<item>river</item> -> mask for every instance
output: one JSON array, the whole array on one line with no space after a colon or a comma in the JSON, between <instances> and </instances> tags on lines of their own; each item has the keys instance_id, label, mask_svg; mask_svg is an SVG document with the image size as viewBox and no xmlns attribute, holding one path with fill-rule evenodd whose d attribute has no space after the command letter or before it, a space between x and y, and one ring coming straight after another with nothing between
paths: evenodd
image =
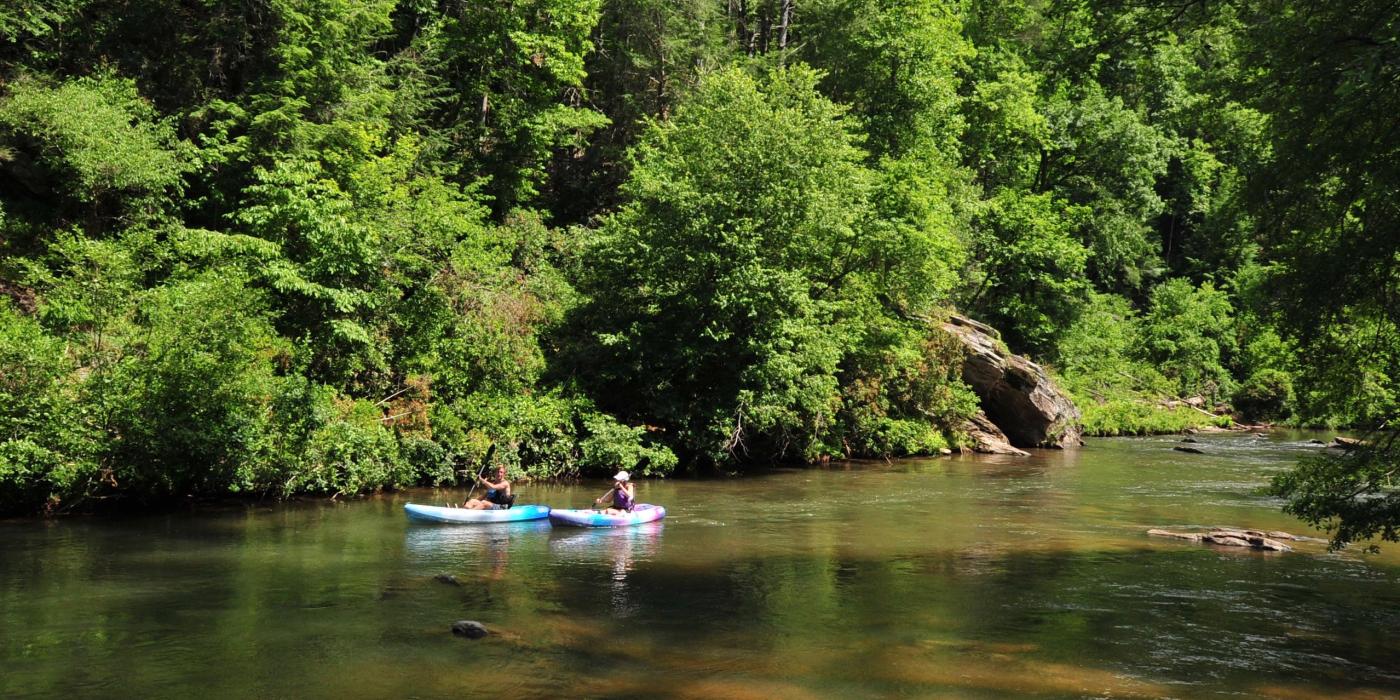
<instances>
[{"instance_id":1,"label":"river","mask_svg":"<svg viewBox=\"0 0 1400 700\"><path fill-rule=\"evenodd\" d=\"M1174 452L1175 437L1096 439L1080 451L1041 451L1029 458L975 456L776 469L737 478L640 481L638 499L668 507L664 522L620 531L564 531L544 525L452 526L410 524L401 505L461 499L462 490L420 490L358 500L229 507L161 516L0 522L0 697L555 697L750 698L942 697L1400 698L1400 546L1329 554L1322 542L1303 542L1291 553L1260 553L1147 537L1146 529L1228 525L1315 535L1258 492L1270 477L1316 449L1299 433L1277 433L1265 439L1239 434L1202 436L1203 456ZM580 485L526 485L520 501L581 508L607 487L591 481ZM476 642L451 635L448 627L458 619L479 620L494 634ZM461 586L435 580L453 574Z\"/></svg>"}]
</instances>

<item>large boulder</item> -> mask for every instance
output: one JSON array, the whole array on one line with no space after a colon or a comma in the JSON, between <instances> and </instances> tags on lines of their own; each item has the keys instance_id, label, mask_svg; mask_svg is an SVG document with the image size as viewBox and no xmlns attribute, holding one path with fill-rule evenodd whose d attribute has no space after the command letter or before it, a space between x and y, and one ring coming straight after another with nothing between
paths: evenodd
<instances>
[{"instance_id":1,"label":"large boulder","mask_svg":"<svg viewBox=\"0 0 1400 700\"><path fill-rule=\"evenodd\" d=\"M1081 445L1081 414L1070 398L1051 379L1043 368L1026 358L1009 352L995 329L962 316L953 315L943 325L943 329L959 340L966 351L962 372L963 379L979 397L983 412L1015 448L1038 447L1063 448Z\"/></svg>"},{"instance_id":2,"label":"large boulder","mask_svg":"<svg viewBox=\"0 0 1400 700\"><path fill-rule=\"evenodd\" d=\"M1028 453L1011 445L1005 434L988 418L984 412L980 411L964 424L963 429L972 442L972 448L975 452L993 454L1005 454L1028 457Z\"/></svg>"}]
</instances>

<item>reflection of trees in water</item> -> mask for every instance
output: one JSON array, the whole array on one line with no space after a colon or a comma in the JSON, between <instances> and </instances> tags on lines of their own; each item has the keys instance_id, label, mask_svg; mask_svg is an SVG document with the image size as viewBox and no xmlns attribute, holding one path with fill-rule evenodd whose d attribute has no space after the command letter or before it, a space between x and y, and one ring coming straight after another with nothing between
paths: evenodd
<instances>
[{"instance_id":1,"label":"reflection of trees in water","mask_svg":"<svg viewBox=\"0 0 1400 700\"><path fill-rule=\"evenodd\" d=\"M374 502L344 505L314 502L222 510L206 513L85 522L47 523L30 533L16 526L7 527L0 552L0 697L36 691L44 695L103 696L116 688L133 697L204 693L292 696L331 677L326 659L344 658L351 641L371 637L379 627L403 626L401 615L382 623L378 613L394 603L379 595L403 584L400 520L373 516ZM15 665L12 650L24 649L25 663Z\"/></svg>"},{"instance_id":2,"label":"reflection of trees in water","mask_svg":"<svg viewBox=\"0 0 1400 700\"><path fill-rule=\"evenodd\" d=\"M396 504L367 501L348 506L290 506L231 515L10 527L0 558L0 661L32 654L0 673L0 692L17 687L90 696L102 681L117 678L136 695L244 687L250 694L444 694L486 678L507 696L639 694L784 697L801 695L1140 696L1234 693L1305 697L1400 690L1392 659L1400 658L1400 596L1393 563L1299 553L1281 557L1146 540L1137 529L1113 535L1116 521L1066 543L1057 491L1069 473L1053 469L1040 477L953 472L941 464L925 473L786 474L771 492L749 482L687 482L689 516L661 524L611 530L551 530L546 522L464 526L407 524ZM1073 496L1126 500L1118 487L1153 475L1113 470ZM470 647L451 640L445 625L463 617L482 620L500 634ZM849 484L891 502L879 510L836 497ZM754 510L772 492L784 493L776 513ZM459 589L432 581L436 573L454 574L466 585ZM1008 499L979 503L988 488ZM1019 536L1021 521L1044 536ZM1050 492L1024 492L1037 481ZM899 505L927 498L927 508Z\"/></svg>"},{"instance_id":3,"label":"reflection of trees in water","mask_svg":"<svg viewBox=\"0 0 1400 700\"><path fill-rule=\"evenodd\" d=\"M1380 632L1400 625L1400 605L1359 605L1357 581L1338 580L1337 562L1191 550L1108 552L1019 552L976 547L879 559L846 556L837 549L803 555L739 558L717 566L709 559L693 565L672 553L665 566L639 567L626 575L630 616L625 627L602 622L605 633L560 641L572 657L635 653L631 676L731 668L760 684L798 676L805 685L899 692L940 687L980 692L1098 694L1161 698L1179 683L1207 683L1216 688L1248 688L1263 683L1313 682L1329 678L1343 686L1400 687L1386 664L1400 654L1400 643ZM614 569L595 568L594 585L558 591L566 610L617 609L607 586ZM724 653L737 647L746 650L749 666Z\"/></svg>"},{"instance_id":4,"label":"reflection of trees in water","mask_svg":"<svg viewBox=\"0 0 1400 700\"><path fill-rule=\"evenodd\" d=\"M658 554L664 522L656 521L635 526L618 528L584 528L572 529L558 528L550 533L550 552L555 559L564 564L588 564L603 563L609 565L610 608L616 617L629 617L637 614L637 605L630 595L628 579L637 562L654 559Z\"/></svg>"},{"instance_id":5,"label":"reflection of trees in water","mask_svg":"<svg viewBox=\"0 0 1400 700\"><path fill-rule=\"evenodd\" d=\"M1204 677L1231 687L1279 679L1314 680L1322 678L1400 687L1391 665L1400 655L1400 644L1390 635L1367 635L1364 630L1390 630L1400 623L1400 609L1393 605L1376 608L1358 601L1355 582L1346 582L1344 562L1252 552L1173 547L1123 552L1013 552L986 558L956 585L981 593L967 598L958 638L1033 644L1044 650L1039 656L1050 662L1077 663L1093 658L1095 666L1119 673L1193 683Z\"/></svg>"},{"instance_id":6,"label":"reflection of trees in water","mask_svg":"<svg viewBox=\"0 0 1400 700\"><path fill-rule=\"evenodd\" d=\"M538 538L549 530L548 521L539 521L461 525L443 524L410 524L405 534L405 547L412 559L417 559L419 563L460 563L473 561L502 562L508 561L511 548L522 541Z\"/></svg>"},{"instance_id":7,"label":"reflection of trees in water","mask_svg":"<svg viewBox=\"0 0 1400 700\"><path fill-rule=\"evenodd\" d=\"M530 583L547 575L548 554L544 547L550 528L547 520L463 525L410 523L403 537L413 575L419 582L440 574L451 574L467 589L462 600L472 608L505 611L530 611L536 606L535 595L529 589Z\"/></svg>"}]
</instances>

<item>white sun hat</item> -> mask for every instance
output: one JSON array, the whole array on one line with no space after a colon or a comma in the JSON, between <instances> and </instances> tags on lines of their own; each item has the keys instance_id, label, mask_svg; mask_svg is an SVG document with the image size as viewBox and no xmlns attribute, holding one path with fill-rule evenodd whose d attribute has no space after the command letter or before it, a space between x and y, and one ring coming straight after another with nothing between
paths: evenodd
<instances>
[{"instance_id":1,"label":"white sun hat","mask_svg":"<svg viewBox=\"0 0 1400 700\"><path fill-rule=\"evenodd\" d=\"M630 477L629 473L626 471L620 471L612 478L616 481L626 482L629 481Z\"/></svg>"}]
</instances>

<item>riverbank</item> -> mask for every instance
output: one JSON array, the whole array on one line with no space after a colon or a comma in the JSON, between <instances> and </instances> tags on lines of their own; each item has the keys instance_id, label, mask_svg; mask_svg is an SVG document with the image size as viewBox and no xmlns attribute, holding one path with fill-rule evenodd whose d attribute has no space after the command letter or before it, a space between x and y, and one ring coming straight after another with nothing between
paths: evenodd
<instances>
[{"instance_id":1,"label":"riverbank","mask_svg":"<svg viewBox=\"0 0 1400 700\"><path fill-rule=\"evenodd\" d=\"M1236 423L1228 416L1209 416L1196 409L1184 406L1168 408L1158 403L1151 403L1137 400L1112 400L1101 402L1091 400L1078 402L1084 420L1084 436L1089 437L1104 437L1176 434L1208 428L1228 428Z\"/></svg>"}]
</instances>

